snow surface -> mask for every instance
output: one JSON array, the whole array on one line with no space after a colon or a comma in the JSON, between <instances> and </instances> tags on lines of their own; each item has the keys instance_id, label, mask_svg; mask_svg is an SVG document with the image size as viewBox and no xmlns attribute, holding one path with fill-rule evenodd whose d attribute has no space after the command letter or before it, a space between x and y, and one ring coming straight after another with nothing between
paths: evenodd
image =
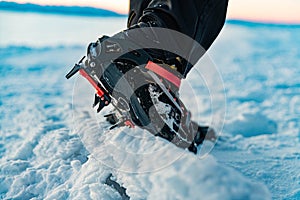
<instances>
[{"instance_id":1,"label":"snow surface","mask_svg":"<svg viewBox=\"0 0 300 200\"><path fill-rule=\"evenodd\" d=\"M209 53L223 79L226 97L226 118L221 136L210 154L196 156L173 145L142 130L125 128L112 131L102 132L109 125L91 109L93 91L80 77L68 81L63 77L70 68L86 51L85 40L82 44L70 45L69 41L56 46L50 45L47 40L38 42L38 47L32 43L32 38L25 41L26 46L21 45L20 38L15 40L0 28L1 35L7 35L13 46L1 41L0 98L0 199L121 199L118 193L112 188L104 184L106 177L112 172L116 180L127 189L127 194L133 199L294 199L300 199L300 146L299 139L300 89L299 78L300 72L299 27L255 26L228 23ZM211 122L211 101L204 83L191 75L187 81L195 90L181 91L182 98L191 109L194 117L200 123ZM224 104L214 107L214 112L223 112ZM216 90L215 97L222 96L222 90ZM188 92L193 92L197 99L189 98ZM194 109L195 102L201 106Z\"/></svg>"}]
</instances>

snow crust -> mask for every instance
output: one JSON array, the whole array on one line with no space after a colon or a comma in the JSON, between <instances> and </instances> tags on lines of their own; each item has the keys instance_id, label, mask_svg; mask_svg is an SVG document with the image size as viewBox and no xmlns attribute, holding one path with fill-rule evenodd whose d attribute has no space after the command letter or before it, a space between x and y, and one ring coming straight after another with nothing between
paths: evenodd
<instances>
[{"instance_id":1,"label":"snow crust","mask_svg":"<svg viewBox=\"0 0 300 200\"><path fill-rule=\"evenodd\" d=\"M66 47L38 49L25 47L9 47L1 49L1 53L5 58L2 69L6 74L1 76L7 81L1 83L1 88L6 89L1 91L1 101L4 105L1 116L1 155L0 175L1 185L0 194L2 199L121 199L118 193L112 188L104 183L109 174L113 173L116 180L127 189L127 194L133 199L183 199L187 197L191 199L197 199L201 196L210 199L230 199L244 197L250 199L265 199L270 197L267 188L262 184L255 183L245 177L235 170L218 163L212 155L202 158L198 157L187 151L179 149L172 144L165 141L137 128L131 130L127 128L109 132L99 132L99 122L105 127L109 126L101 118L97 117L90 106L92 94L82 83L74 93L72 105L70 101L73 87L72 83L65 81L63 76L68 68L68 63L72 63L76 54L83 49L76 47ZM76 92L89 95L79 98L76 102ZM52 60L51 57L60 57L64 55L65 60ZM85 102L86 106L80 107L80 102ZM18 51L18 59L13 59ZM65 66L61 71L61 66ZM18 62L21 58L22 63Z\"/></svg>"},{"instance_id":2,"label":"snow crust","mask_svg":"<svg viewBox=\"0 0 300 200\"><path fill-rule=\"evenodd\" d=\"M79 79L66 81L64 76L85 51L85 44L72 46L67 45L36 47L18 45L10 46L6 44L0 47L1 60L0 77L0 199L121 199L120 195L112 188L104 183L107 176L112 172L115 180L127 189L127 194L133 199L296 199L300 199L299 108L299 49L294 44L298 42L299 28L255 27L227 24L209 53L218 67L224 80L226 96L226 119L224 128L218 142L209 155L194 155L175 146L142 130L126 128L103 132L109 125L91 109L93 91L81 84ZM207 122L211 117L210 109L211 103L204 84L200 83L195 77L191 76L189 80L195 90L181 91L182 94L193 92L197 95L197 103L203 106L192 110L194 118L201 123ZM188 107L193 108L195 101L186 95L181 96Z\"/></svg>"}]
</instances>

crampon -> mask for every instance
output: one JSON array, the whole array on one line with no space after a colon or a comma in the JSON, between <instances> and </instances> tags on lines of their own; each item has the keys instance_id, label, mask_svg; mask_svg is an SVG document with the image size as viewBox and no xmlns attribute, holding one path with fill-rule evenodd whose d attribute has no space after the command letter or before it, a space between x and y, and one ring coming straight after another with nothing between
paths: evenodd
<instances>
[{"instance_id":1,"label":"crampon","mask_svg":"<svg viewBox=\"0 0 300 200\"><path fill-rule=\"evenodd\" d=\"M121 37L111 37L104 36L88 46L87 55L80 60L66 76L67 80L78 72L96 89L95 99L93 105L99 113L106 106L113 105L113 112L105 116L108 122L112 124L111 129L123 126L128 126L132 128L136 126L147 130L156 136L161 137L171 142L177 146L191 151L197 153L197 145L202 143L209 129L205 127L198 126L195 122L191 121L191 115L179 98L178 91L181 81L180 76L166 64L155 59L146 50L142 49L133 42L129 42Z\"/></svg>"}]
</instances>

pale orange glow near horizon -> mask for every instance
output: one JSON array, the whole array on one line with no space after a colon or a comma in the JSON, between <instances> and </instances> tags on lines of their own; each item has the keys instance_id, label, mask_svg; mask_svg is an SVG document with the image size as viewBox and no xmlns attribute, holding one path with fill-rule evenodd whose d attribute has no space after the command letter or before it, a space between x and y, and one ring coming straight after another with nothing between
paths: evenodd
<instances>
[{"instance_id":1,"label":"pale orange glow near horizon","mask_svg":"<svg viewBox=\"0 0 300 200\"><path fill-rule=\"evenodd\" d=\"M72 6L84 6L100 8L111 10L122 14L127 14L127 13L129 9L129 0L62 0L64 1L58 0L5 0L7 1L21 3L30 3L42 5L53 5Z\"/></svg>"},{"instance_id":2,"label":"pale orange glow near horizon","mask_svg":"<svg viewBox=\"0 0 300 200\"><path fill-rule=\"evenodd\" d=\"M300 0L284 0L286 1L278 0L229 0L228 15L226 16L230 19L241 19L255 21L268 22L291 23L300 23Z\"/></svg>"},{"instance_id":3,"label":"pale orange glow near horizon","mask_svg":"<svg viewBox=\"0 0 300 200\"><path fill-rule=\"evenodd\" d=\"M229 4L228 8L227 17L229 19L238 19L256 21L262 22L295 23L300 23L300 0L284 0L286 1L278 0L229 0ZM119 13L123 14L127 14L129 7L129 0L63 0L65 1L57 0L15 0L11 2L24 3L31 3L43 5L54 5L75 6L73 5L82 6L88 6L106 9L112 10Z\"/></svg>"}]
</instances>

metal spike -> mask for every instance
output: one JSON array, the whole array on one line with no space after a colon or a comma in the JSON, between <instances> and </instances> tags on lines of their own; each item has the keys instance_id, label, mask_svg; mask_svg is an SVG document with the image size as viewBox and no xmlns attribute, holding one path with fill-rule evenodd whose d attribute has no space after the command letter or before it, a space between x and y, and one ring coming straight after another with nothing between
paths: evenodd
<instances>
[{"instance_id":1,"label":"metal spike","mask_svg":"<svg viewBox=\"0 0 300 200\"><path fill-rule=\"evenodd\" d=\"M107 121L112 125L116 124L118 121L116 120L118 120L116 116L116 113L111 113L103 116L107 119L105 120Z\"/></svg>"},{"instance_id":2,"label":"metal spike","mask_svg":"<svg viewBox=\"0 0 300 200\"><path fill-rule=\"evenodd\" d=\"M109 130L113 130L113 129L118 127L119 125L119 123L118 123L114 125L109 128Z\"/></svg>"},{"instance_id":3,"label":"metal spike","mask_svg":"<svg viewBox=\"0 0 300 200\"><path fill-rule=\"evenodd\" d=\"M85 59L85 55L84 57L82 57L80 61L79 60L78 64L75 64L71 71L65 76L68 80L70 78L75 74L81 69L81 65L80 65L83 61Z\"/></svg>"},{"instance_id":4,"label":"metal spike","mask_svg":"<svg viewBox=\"0 0 300 200\"><path fill-rule=\"evenodd\" d=\"M101 99L100 98L96 93L95 96L93 106L94 107L99 103Z\"/></svg>"},{"instance_id":5,"label":"metal spike","mask_svg":"<svg viewBox=\"0 0 300 200\"><path fill-rule=\"evenodd\" d=\"M114 115L114 113L112 113L104 115L105 118L110 117Z\"/></svg>"},{"instance_id":6,"label":"metal spike","mask_svg":"<svg viewBox=\"0 0 300 200\"><path fill-rule=\"evenodd\" d=\"M120 121L115 124L108 129L111 130L117 127L123 126L125 122L124 120L122 121Z\"/></svg>"},{"instance_id":7,"label":"metal spike","mask_svg":"<svg viewBox=\"0 0 300 200\"><path fill-rule=\"evenodd\" d=\"M98 106L97 113L99 113L105 106L105 102L100 99L99 104L99 108Z\"/></svg>"}]
</instances>

